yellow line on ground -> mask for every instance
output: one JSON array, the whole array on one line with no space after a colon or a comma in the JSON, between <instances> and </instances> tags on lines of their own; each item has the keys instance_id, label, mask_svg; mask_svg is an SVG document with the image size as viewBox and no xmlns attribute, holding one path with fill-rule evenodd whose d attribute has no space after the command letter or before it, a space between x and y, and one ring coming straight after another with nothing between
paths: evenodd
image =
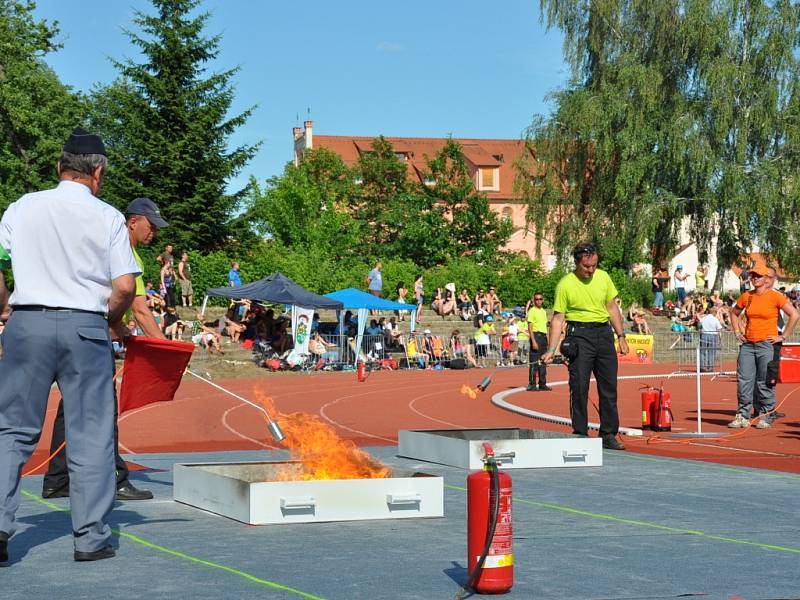
<instances>
[{"instance_id":1,"label":"yellow line on ground","mask_svg":"<svg viewBox=\"0 0 800 600\"><path fill-rule=\"evenodd\" d=\"M326 600L322 597L315 595L275 582L257 577L244 571L202 559L198 557L150 542L138 536L112 528L112 533L117 536L129 540L147 548L155 550L181 559L190 562L226 572L237 576L259 585L273 589L284 591L309 600ZM53 510L60 512L69 513L69 510L22 489L22 494L28 498Z\"/></svg>"}]
</instances>

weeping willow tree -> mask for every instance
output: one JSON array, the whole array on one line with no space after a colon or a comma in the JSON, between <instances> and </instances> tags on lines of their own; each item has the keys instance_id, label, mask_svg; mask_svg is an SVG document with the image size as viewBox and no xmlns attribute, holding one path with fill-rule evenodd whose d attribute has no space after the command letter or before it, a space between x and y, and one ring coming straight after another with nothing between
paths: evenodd
<instances>
[{"instance_id":1,"label":"weeping willow tree","mask_svg":"<svg viewBox=\"0 0 800 600\"><path fill-rule=\"evenodd\" d=\"M521 166L517 183L528 202L528 218L539 236L547 237L562 252L579 238L596 241L625 268L647 257L656 265L672 255L683 227L697 244L702 262L714 251L719 265L729 265L756 242L783 251L777 243L772 243L771 221L786 211L787 197L794 188L775 173L787 169L787 145L797 94L798 7L789 1L735 0L541 0L542 14L547 26L560 28L565 34L564 53L572 71L568 86L552 94L555 108L550 116L535 119L528 131L528 142L537 160L535 178Z\"/></svg>"}]
</instances>

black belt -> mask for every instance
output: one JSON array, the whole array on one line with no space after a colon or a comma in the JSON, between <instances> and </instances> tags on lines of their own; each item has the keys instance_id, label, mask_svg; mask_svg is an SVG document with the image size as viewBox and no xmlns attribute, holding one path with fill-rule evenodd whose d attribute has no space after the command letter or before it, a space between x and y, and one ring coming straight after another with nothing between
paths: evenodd
<instances>
[{"instance_id":1,"label":"black belt","mask_svg":"<svg viewBox=\"0 0 800 600\"><path fill-rule=\"evenodd\" d=\"M609 321L601 322L584 322L568 321L567 324L574 327L579 328L596 328L605 327L609 325Z\"/></svg>"},{"instance_id":2,"label":"black belt","mask_svg":"<svg viewBox=\"0 0 800 600\"><path fill-rule=\"evenodd\" d=\"M60 312L97 315L105 318L105 313L97 311L92 311L80 309L59 307L51 307L40 305L12 305L12 311L46 312Z\"/></svg>"}]
</instances>

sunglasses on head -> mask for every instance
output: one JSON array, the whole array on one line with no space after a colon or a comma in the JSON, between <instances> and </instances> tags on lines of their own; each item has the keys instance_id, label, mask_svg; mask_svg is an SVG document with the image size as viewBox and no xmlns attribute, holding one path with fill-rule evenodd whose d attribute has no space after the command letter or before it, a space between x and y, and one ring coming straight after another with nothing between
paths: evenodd
<instances>
[{"instance_id":1,"label":"sunglasses on head","mask_svg":"<svg viewBox=\"0 0 800 600\"><path fill-rule=\"evenodd\" d=\"M573 257L578 258L584 256L589 256L597 254L597 249L595 245L591 244L582 244L577 246L576 246L573 252Z\"/></svg>"}]
</instances>

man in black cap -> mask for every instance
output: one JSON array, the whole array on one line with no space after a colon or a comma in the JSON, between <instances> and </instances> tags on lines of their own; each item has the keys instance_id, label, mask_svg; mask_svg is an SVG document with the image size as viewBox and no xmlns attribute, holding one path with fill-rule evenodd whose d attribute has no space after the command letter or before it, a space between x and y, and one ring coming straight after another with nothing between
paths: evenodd
<instances>
[{"instance_id":1,"label":"man in black cap","mask_svg":"<svg viewBox=\"0 0 800 600\"><path fill-rule=\"evenodd\" d=\"M22 468L34 450L40 436L52 384L56 381L63 398L65 423L70 446L69 469L74 491L70 502L75 561L92 561L114 557L115 551L110 544L111 531L107 522L114 503L114 388L112 380L110 328L120 335L124 329L121 319L135 295L135 277L141 273L130 247L123 214L97 198L107 163L104 146L100 138L78 128L67 140L58 163L59 184L56 188L25 195L8 207L0 221L0 244L11 256L15 287L8 302L13 308L3 335L4 353L0 365L0 562L8 560L8 539L16 530L15 516L20 500L20 479ZM7 308L0 305L0 316Z\"/></svg>"},{"instance_id":2,"label":"man in black cap","mask_svg":"<svg viewBox=\"0 0 800 600\"><path fill-rule=\"evenodd\" d=\"M148 198L138 198L129 203L126 209L127 227L130 245L139 270L143 273L143 263L136 249L139 245L149 245L154 238L156 229L169 225L162 217L156 204ZM67 451L57 452L65 440L63 401L59 405L54 424L50 452L54 455L43 481L42 497L47 498L66 497L70 496L67 462ZM136 279L136 295L131 306L131 314L125 317L126 322L132 317L143 331L145 336L162 339L165 337L147 306L145 284L141 273ZM119 434L116 416L117 403L115 398L115 456L117 483L116 500L143 500L152 499L152 492L136 488L129 480L129 470L118 449Z\"/></svg>"}]
</instances>

